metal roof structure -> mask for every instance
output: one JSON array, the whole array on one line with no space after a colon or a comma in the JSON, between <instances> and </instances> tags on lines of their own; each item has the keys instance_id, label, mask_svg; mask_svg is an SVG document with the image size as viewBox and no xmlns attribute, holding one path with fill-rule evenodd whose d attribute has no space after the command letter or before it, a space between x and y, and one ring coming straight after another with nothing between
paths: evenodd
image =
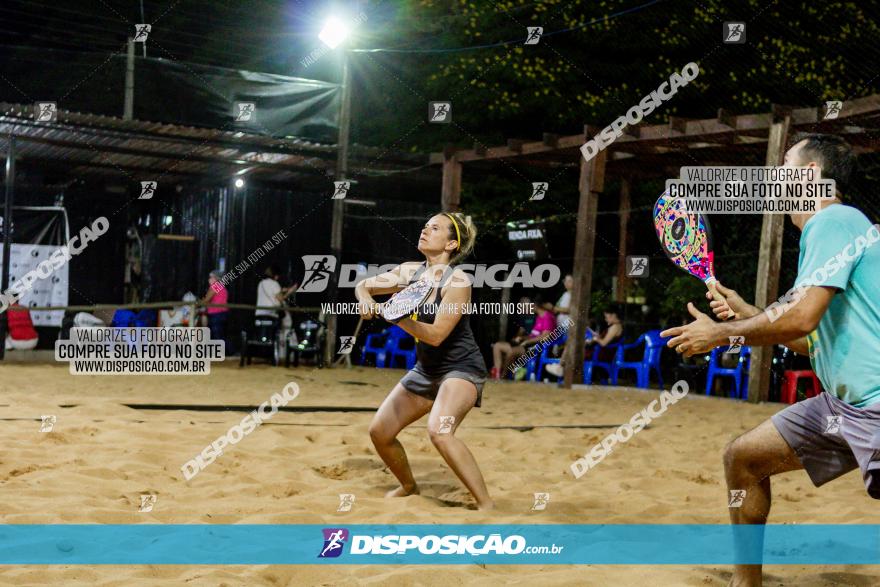
<instances>
[{"instance_id":1,"label":"metal roof structure","mask_svg":"<svg viewBox=\"0 0 880 587\"><path fill-rule=\"evenodd\" d=\"M336 165L337 145L311 142L293 137L279 138L245 132L186 126L59 110L55 122L35 121L34 105L0 103L0 149L6 150L9 136L16 136L18 154L24 167L32 162L51 168L61 168L80 177L108 177L122 175L144 179L162 177L172 180L212 177L227 179L235 175L247 174L248 179L281 183L316 176L333 176ZM384 148L353 145L349 150L350 175L377 175L400 172L427 165L429 155L392 152Z\"/></svg>"}]
</instances>

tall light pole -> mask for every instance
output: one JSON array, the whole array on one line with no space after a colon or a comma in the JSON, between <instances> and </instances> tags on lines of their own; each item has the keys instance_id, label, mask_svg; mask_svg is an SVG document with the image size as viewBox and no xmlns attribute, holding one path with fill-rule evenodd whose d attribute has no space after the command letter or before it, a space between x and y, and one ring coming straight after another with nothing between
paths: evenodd
<instances>
[{"instance_id":1,"label":"tall light pole","mask_svg":"<svg viewBox=\"0 0 880 587\"><path fill-rule=\"evenodd\" d=\"M341 48L342 70L341 91L342 91L339 120L338 145L336 173L333 181L344 181L347 176L350 127L351 89L351 78L347 55L344 44ZM333 199L332 204L331 251L337 262L341 262L344 213L344 199ZM343 44L349 33L348 28L338 19L330 17L318 37L332 49ZM330 313L327 320L326 340L324 350L324 364L332 367L337 335L337 319L335 313ZM338 275L334 272L330 278L330 289L331 303L338 302Z\"/></svg>"}]
</instances>

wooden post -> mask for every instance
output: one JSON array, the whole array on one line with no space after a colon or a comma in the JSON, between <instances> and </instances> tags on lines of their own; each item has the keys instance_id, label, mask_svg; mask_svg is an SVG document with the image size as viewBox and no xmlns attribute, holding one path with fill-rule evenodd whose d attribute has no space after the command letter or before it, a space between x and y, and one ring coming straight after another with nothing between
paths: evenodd
<instances>
[{"instance_id":1,"label":"wooden post","mask_svg":"<svg viewBox=\"0 0 880 587\"><path fill-rule=\"evenodd\" d=\"M777 299L779 292L779 278L784 222L785 218L784 214L765 214L763 218L761 236L756 285L756 306L764 308ZM762 347L753 347L750 363L748 401L755 403L768 400L770 377L770 368L772 363L773 349L772 345ZM782 165L784 158L790 121L790 116L786 116L779 122L773 122L769 132L766 166Z\"/></svg>"},{"instance_id":2,"label":"wooden post","mask_svg":"<svg viewBox=\"0 0 880 587\"><path fill-rule=\"evenodd\" d=\"M442 187L441 200L442 210L445 212L454 212L459 210L461 185L462 164L456 160L454 153L446 156L443 163Z\"/></svg>"},{"instance_id":3,"label":"wooden post","mask_svg":"<svg viewBox=\"0 0 880 587\"><path fill-rule=\"evenodd\" d=\"M5 179L5 195L3 211L3 232L2 273L0 277L0 292L8 292L11 272L11 258L13 217L16 176L16 136L10 133L8 140L8 149L6 154ZM0 314L0 360L5 360L5 344L7 333L9 332L8 323L9 311Z\"/></svg>"},{"instance_id":4,"label":"wooden post","mask_svg":"<svg viewBox=\"0 0 880 587\"><path fill-rule=\"evenodd\" d=\"M565 361L563 388L570 389L574 381L582 381L584 346L584 339L589 318L598 198L599 193L603 191L607 150L602 150L588 162L580 154L579 204L578 209L574 255L573 289L570 310L570 317L573 323L568 332L568 342L565 349Z\"/></svg>"},{"instance_id":5,"label":"wooden post","mask_svg":"<svg viewBox=\"0 0 880 587\"><path fill-rule=\"evenodd\" d=\"M626 302L626 296L629 286L629 282L626 272L626 258L629 253L629 238L628 225L631 205L630 190L631 185L629 179L623 178L621 182L619 209L619 236L616 302Z\"/></svg>"},{"instance_id":6,"label":"wooden post","mask_svg":"<svg viewBox=\"0 0 880 587\"><path fill-rule=\"evenodd\" d=\"M498 340L503 341L508 340L507 335L508 323L508 312L502 311L499 316L499 331ZM502 309L510 302L511 296L511 285L505 285L502 290L501 299ZM509 271L506 276L509 277L510 273ZM504 282L507 282L506 277Z\"/></svg>"},{"instance_id":7,"label":"wooden post","mask_svg":"<svg viewBox=\"0 0 880 587\"><path fill-rule=\"evenodd\" d=\"M345 181L348 176L348 159L350 135L351 109L351 92L352 88L351 71L346 51L342 49L342 97L340 107L338 140L337 163L335 171L334 181ZM343 250L344 199L333 199L332 204L331 231L330 243L332 255L341 263ZM330 368L334 366L334 354L337 343L337 330L338 322L336 313L328 313L326 320L326 331L324 349L324 364ZM335 271L330 274L329 292L331 305L339 300L338 276Z\"/></svg>"}]
</instances>

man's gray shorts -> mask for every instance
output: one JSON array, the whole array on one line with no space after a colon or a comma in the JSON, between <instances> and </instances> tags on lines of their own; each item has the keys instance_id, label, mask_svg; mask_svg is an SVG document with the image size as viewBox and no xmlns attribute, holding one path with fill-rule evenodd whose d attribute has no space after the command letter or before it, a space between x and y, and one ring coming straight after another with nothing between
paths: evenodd
<instances>
[{"instance_id":1,"label":"man's gray shorts","mask_svg":"<svg viewBox=\"0 0 880 587\"><path fill-rule=\"evenodd\" d=\"M400 384L408 391L426 398L432 401L436 399L440 386L446 379L455 378L467 380L474 384L477 390L477 398L475 403L475 407L480 407L483 387L486 380L485 376L479 374L461 371L451 371L439 377L430 377L419 370L413 368L400 380Z\"/></svg>"},{"instance_id":2,"label":"man's gray shorts","mask_svg":"<svg viewBox=\"0 0 880 587\"><path fill-rule=\"evenodd\" d=\"M857 408L824 391L817 396L790 406L772 416L773 424L797 455L815 486L820 486L856 468L861 470L868 494L875 499L880 499L880 402L864 409Z\"/></svg>"}]
</instances>

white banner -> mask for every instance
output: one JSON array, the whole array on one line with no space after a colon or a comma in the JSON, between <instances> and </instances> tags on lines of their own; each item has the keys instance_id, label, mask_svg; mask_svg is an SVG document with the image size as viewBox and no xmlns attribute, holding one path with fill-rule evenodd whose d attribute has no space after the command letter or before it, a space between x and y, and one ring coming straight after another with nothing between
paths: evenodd
<instances>
[{"instance_id":1,"label":"white banner","mask_svg":"<svg viewBox=\"0 0 880 587\"><path fill-rule=\"evenodd\" d=\"M54 271L48 278L35 280L31 289L25 292L19 301L20 305L24 307L51 306L66 306L68 302L69 264L65 263L62 267ZM38 245L13 243L11 249L10 275L9 284L13 284L18 279L30 271L35 270L38 264L48 259L51 254L59 249L61 245ZM44 311L31 312L31 316L34 326L53 326L60 327L63 320L64 310ZM2 271L2 258L3 244L0 242L0 271Z\"/></svg>"}]
</instances>

